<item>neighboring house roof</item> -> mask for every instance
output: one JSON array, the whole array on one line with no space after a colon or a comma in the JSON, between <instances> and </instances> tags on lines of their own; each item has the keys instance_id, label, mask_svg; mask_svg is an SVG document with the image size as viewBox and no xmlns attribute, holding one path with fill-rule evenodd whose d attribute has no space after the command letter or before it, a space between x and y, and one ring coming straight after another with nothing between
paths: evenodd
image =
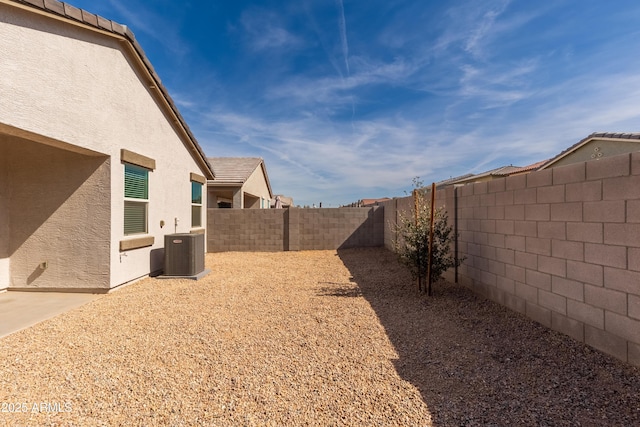
<instances>
[{"instance_id":1,"label":"neighboring house roof","mask_svg":"<svg viewBox=\"0 0 640 427\"><path fill-rule=\"evenodd\" d=\"M386 197L382 198L372 199L362 199L361 203L363 204L361 205L365 207L370 206L377 205L377 203L386 201L391 200L390 198Z\"/></svg>"},{"instance_id":2,"label":"neighboring house roof","mask_svg":"<svg viewBox=\"0 0 640 427\"><path fill-rule=\"evenodd\" d=\"M505 177L513 175L521 174L537 170L549 160L545 160L521 167L512 165L499 167L479 174L467 174L457 177L450 178L436 183L436 188L441 188L450 185L460 185L474 182L480 179L490 177Z\"/></svg>"},{"instance_id":3,"label":"neighboring house roof","mask_svg":"<svg viewBox=\"0 0 640 427\"><path fill-rule=\"evenodd\" d=\"M507 176L516 175L520 175L521 173L530 172L540 169L540 165L541 166L548 162L550 160L541 160L543 161L536 162L529 165L520 167L514 166L514 169L509 172Z\"/></svg>"},{"instance_id":4,"label":"neighboring house roof","mask_svg":"<svg viewBox=\"0 0 640 427\"><path fill-rule=\"evenodd\" d=\"M450 185L458 185L475 182L477 180L493 176L498 177L508 176L517 170L522 168L510 165L508 166L503 166L484 172L477 174L467 174L457 177L442 181L436 183L436 187L439 188Z\"/></svg>"},{"instance_id":5,"label":"neighboring house roof","mask_svg":"<svg viewBox=\"0 0 640 427\"><path fill-rule=\"evenodd\" d=\"M560 153L542 165L539 169L545 169L551 166L567 156L573 153L583 146L594 140L607 140L611 141L628 140L635 142L640 142L640 133L622 133L600 132L595 132L584 138L575 144Z\"/></svg>"},{"instance_id":6,"label":"neighboring house roof","mask_svg":"<svg viewBox=\"0 0 640 427\"><path fill-rule=\"evenodd\" d=\"M462 175L457 177L453 177L445 180L440 181L436 183L436 187L438 188L446 186L457 183L457 182L462 181L473 176L474 175L469 173L469 174Z\"/></svg>"},{"instance_id":7,"label":"neighboring house roof","mask_svg":"<svg viewBox=\"0 0 640 427\"><path fill-rule=\"evenodd\" d=\"M168 111L169 115L173 117L176 126L183 131L189 143L189 148L197 161L206 173L208 179L214 178L214 173L203 151L160 79L131 30L126 26L104 18L86 11L56 0L0 0L1 2L32 10L59 20L105 34L106 33L128 43L124 44L134 56L140 61L140 65L148 72L149 81L145 82L151 90L156 90Z\"/></svg>"},{"instance_id":8,"label":"neighboring house roof","mask_svg":"<svg viewBox=\"0 0 640 427\"><path fill-rule=\"evenodd\" d=\"M507 166L502 166L482 173L474 175L468 180L475 180L481 178L493 176L501 177L508 176L513 173L521 167L517 166L509 165Z\"/></svg>"},{"instance_id":9,"label":"neighboring house roof","mask_svg":"<svg viewBox=\"0 0 640 427\"><path fill-rule=\"evenodd\" d=\"M263 158L247 157L209 157L209 162L212 166L215 176L214 180L208 183L214 185L241 186L245 183L257 168L261 166L270 194L273 194Z\"/></svg>"}]
</instances>

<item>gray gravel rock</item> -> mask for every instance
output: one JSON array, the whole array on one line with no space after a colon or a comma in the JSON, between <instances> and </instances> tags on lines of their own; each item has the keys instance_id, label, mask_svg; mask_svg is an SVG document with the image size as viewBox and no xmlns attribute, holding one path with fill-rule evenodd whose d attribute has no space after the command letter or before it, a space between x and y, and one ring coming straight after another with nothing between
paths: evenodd
<instances>
[{"instance_id":1,"label":"gray gravel rock","mask_svg":"<svg viewBox=\"0 0 640 427\"><path fill-rule=\"evenodd\" d=\"M390 253L380 248L331 251L207 254L207 265L213 272L202 281L146 279L55 318L0 340L0 403L13 411L0 412L0 425L154 426L335 425L373 426L546 425L586 426L599 425L640 425L640 373L636 369L485 300L478 299L466 289L445 282L437 283L433 298L418 294L411 279ZM16 404L24 404L29 411L16 411Z\"/></svg>"}]
</instances>

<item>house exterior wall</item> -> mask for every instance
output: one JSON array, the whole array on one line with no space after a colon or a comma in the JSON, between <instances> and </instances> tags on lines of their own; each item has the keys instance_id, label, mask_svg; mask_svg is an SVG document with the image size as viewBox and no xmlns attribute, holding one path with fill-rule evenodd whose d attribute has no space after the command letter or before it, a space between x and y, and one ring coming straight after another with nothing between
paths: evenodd
<instances>
[{"instance_id":1,"label":"house exterior wall","mask_svg":"<svg viewBox=\"0 0 640 427\"><path fill-rule=\"evenodd\" d=\"M459 234L457 249L466 259L457 271L458 281L478 293L553 329L561 332L633 365L640 366L640 151L551 169L438 191L435 204L446 207L452 225L456 225ZM391 248L393 226L389 224L386 228L385 246ZM446 277L455 281L456 271L450 271Z\"/></svg>"},{"instance_id":2,"label":"house exterior wall","mask_svg":"<svg viewBox=\"0 0 640 427\"><path fill-rule=\"evenodd\" d=\"M246 209L261 209L262 207L261 205L262 199L258 197L255 197L248 193L244 193L243 198L243 208Z\"/></svg>"},{"instance_id":3,"label":"house exterior wall","mask_svg":"<svg viewBox=\"0 0 640 427\"><path fill-rule=\"evenodd\" d=\"M110 159L105 156L87 156L12 137L0 136L0 146L10 160L6 166L10 192L5 200L9 200L6 219L10 231L6 234L10 259L10 289L109 289L110 229Z\"/></svg>"},{"instance_id":4,"label":"house exterior wall","mask_svg":"<svg viewBox=\"0 0 640 427\"><path fill-rule=\"evenodd\" d=\"M218 201L228 200L231 204L235 205L236 201L239 198L241 201L241 194L242 194L240 186L221 186L207 185L208 201L208 208L218 208Z\"/></svg>"},{"instance_id":5,"label":"house exterior wall","mask_svg":"<svg viewBox=\"0 0 640 427\"><path fill-rule=\"evenodd\" d=\"M640 140L626 140L622 139L610 140L598 140L596 139L589 142L560 160L553 164L553 167L563 166L574 163L589 161L595 159L614 156L635 151L640 151Z\"/></svg>"},{"instance_id":6,"label":"house exterior wall","mask_svg":"<svg viewBox=\"0 0 640 427\"><path fill-rule=\"evenodd\" d=\"M243 192L260 199L252 206L244 206L244 208L258 209L261 208L270 208L270 203L271 195L269 191L269 187L267 185L267 179L262 168L260 166L253 171L253 172L245 182L242 188ZM264 203L265 199L268 203Z\"/></svg>"},{"instance_id":7,"label":"house exterior wall","mask_svg":"<svg viewBox=\"0 0 640 427\"><path fill-rule=\"evenodd\" d=\"M215 208L219 207L217 205L218 201L218 197L215 192L208 190L207 193L207 209Z\"/></svg>"},{"instance_id":8,"label":"house exterior wall","mask_svg":"<svg viewBox=\"0 0 640 427\"><path fill-rule=\"evenodd\" d=\"M187 149L185 139L161 105L162 99L135 56L129 53L128 42L121 41L115 36L103 34L0 3L0 51L4 53L0 66L0 126L23 130L69 146L83 147L110 158L110 247L109 251L110 269L109 287L113 287L161 269L163 258L163 236L171 232L191 232L191 190L190 173L205 174ZM125 251L120 251L120 242L129 239L123 235L124 185L124 166L120 159L120 149L126 149L155 160L156 168L149 176L149 232L146 236L154 239L152 246ZM203 191L203 206L206 206L206 191Z\"/></svg>"}]
</instances>

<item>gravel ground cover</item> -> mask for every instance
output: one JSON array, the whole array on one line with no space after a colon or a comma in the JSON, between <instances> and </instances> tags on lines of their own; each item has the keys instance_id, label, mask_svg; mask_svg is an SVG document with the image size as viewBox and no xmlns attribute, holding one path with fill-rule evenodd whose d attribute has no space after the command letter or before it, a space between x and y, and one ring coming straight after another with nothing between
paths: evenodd
<instances>
[{"instance_id":1,"label":"gravel ground cover","mask_svg":"<svg viewBox=\"0 0 640 427\"><path fill-rule=\"evenodd\" d=\"M418 295L410 278L389 251L378 248L336 251L207 254L207 265L213 272L201 281L146 279L55 318L0 340L0 425L56 425L223 426L266 425L383 425L422 426L477 425L640 425L640 374L638 370L475 296L465 289L445 282L437 283L433 297Z\"/></svg>"}]
</instances>

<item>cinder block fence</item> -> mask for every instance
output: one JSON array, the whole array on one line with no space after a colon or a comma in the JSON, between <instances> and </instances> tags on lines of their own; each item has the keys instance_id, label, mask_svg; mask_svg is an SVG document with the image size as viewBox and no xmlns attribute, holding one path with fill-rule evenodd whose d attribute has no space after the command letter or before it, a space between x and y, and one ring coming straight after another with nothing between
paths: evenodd
<instances>
[{"instance_id":1,"label":"cinder block fence","mask_svg":"<svg viewBox=\"0 0 640 427\"><path fill-rule=\"evenodd\" d=\"M277 251L300 250L319 250L355 247L383 246L384 234L384 218L383 209L379 207L370 208L262 209L208 209L208 252L237 251Z\"/></svg>"},{"instance_id":2,"label":"cinder block fence","mask_svg":"<svg viewBox=\"0 0 640 427\"><path fill-rule=\"evenodd\" d=\"M451 222L460 234L455 249L467 259L458 270L449 272L448 279L457 281L477 292L548 327L561 332L636 366L640 366L640 152L571 165L437 191L437 205L446 207ZM395 237L392 226L398 215L411 209L413 203L411 197L385 202L385 245L390 249Z\"/></svg>"}]
</instances>

